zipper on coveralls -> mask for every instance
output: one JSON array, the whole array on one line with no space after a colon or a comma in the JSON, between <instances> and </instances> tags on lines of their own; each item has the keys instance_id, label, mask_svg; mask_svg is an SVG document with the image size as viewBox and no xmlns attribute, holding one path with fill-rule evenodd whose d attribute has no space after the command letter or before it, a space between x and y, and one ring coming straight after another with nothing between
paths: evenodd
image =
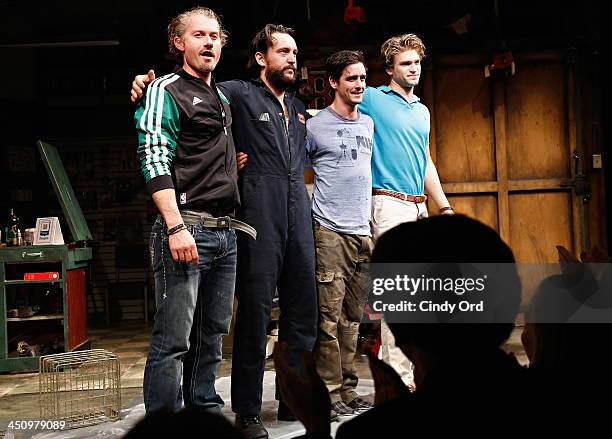
<instances>
[{"instance_id":1,"label":"zipper on coveralls","mask_svg":"<svg viewBox=\"0 0 612 439\"><path fill-rule=\"evenodd\" d=\"M292 166L291 162L292 162L290 141L289 139L288 124L289 120L287 116L286 118L282 112L278 114L281 117L285 135L286 140L288 149L288 157L289 161L288 174L288 180L292 179L291 178L291 172Z\"/></svg>"}]
</instances>

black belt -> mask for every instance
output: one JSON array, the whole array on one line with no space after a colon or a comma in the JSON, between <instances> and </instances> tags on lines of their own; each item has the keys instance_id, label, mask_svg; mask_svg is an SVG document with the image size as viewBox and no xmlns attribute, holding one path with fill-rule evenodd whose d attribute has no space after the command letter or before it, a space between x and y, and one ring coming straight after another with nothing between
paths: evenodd
<instances>
[{"instance_id":1,"label":"black belt","mask_svg":"<svg viewBox=\"0 0 612 439\"><path fill-rule=\"evenodd\" d=\"M257 235L256 229L249 225L243 222L227 216L219 217L214 217L207 212L199 211L188 211L184 210L180 212L184 224L193 226L200 225L203 227L213 228L232 229L239 230L246 233L254 239L256 239Z\"/></svg>"}]
</instances>

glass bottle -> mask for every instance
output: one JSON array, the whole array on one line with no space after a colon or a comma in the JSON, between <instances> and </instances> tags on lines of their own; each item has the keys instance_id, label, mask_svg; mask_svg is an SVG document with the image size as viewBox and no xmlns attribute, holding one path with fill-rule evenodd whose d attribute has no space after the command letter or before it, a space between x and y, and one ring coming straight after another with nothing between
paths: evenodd
<instances>
[{"instance_id":1,"label":"glass bottle","mask_svg":"<svg viewBox=\"0 0 612 439\"><path fill-rule=\"evenodd\" d=\"M9 215L8 219L7 224L8 229L6 235L6 242L7 246L18 246L19 219L14 212L14 209L11 208L9 211Z\"/></svg>"}]
</instances>

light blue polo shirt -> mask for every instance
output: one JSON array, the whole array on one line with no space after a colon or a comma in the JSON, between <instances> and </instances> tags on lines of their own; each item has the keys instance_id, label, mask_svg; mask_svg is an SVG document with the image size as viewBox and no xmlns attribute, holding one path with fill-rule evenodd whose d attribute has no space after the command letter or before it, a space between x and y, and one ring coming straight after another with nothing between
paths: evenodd
<instances>
[{"instance_id":1,"label":"light blue polo shirt","mask_svg":"<svg viewBox=\"0 0 612 439\"><path fill-rule=\"evenodd\" d=\"M427 163L426 151L429 144L430 122L430 115L426 106L420 103L420 99L414 94L409 102L397 92L387 86L377 88L367 87L362 102L358 107L361 112L370 116L374 121L374 145L372 159L372 188L385 189L412 195L419 195L424 193L424 181Z\"/></svg>"}]
</instances>

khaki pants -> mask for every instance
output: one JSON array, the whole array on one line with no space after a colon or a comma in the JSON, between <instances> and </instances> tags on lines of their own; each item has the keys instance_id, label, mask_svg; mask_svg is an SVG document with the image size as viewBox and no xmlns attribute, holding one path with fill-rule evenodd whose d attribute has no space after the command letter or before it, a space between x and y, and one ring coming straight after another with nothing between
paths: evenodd
<instances>
[{"instance_id":1,"label":"khaki pants","mask_svg":"<svg viewBox=\"0 0 612 439\"><path fill-rule=\"evenodd\" d=\"M374 195L372 198L372 233L375 242L383 233L398 225L407 222L411 222L428 217L427 209L425 203L417 203L405 201L392 197L384 195ZM381 323L381 352L383 361L392 366L401 377L406 385L412 385L414 380L413 373L413 366L411 362L395 344L395 340L387 324L383 320ZM413 249L417 251L420 249Z\"/></svg>"},{"instance_id":2,"label":"khaki pants","mask_svg":"<svg viewBox=\"0 0 612 439\"><path fill-rule=\"evenodd\" d=\"M358 340L359 326L366 298L369 272L368 265L372 251L372 240L369 236L351 235L337 233L322 226L315 221L314 228L316 255L316 275L319 304L319 313L318 336L314 352L318 372L329 390L332 403L342 400L348 403L358 396L355 390L358 380L354 360Z\"/></svg>"}]
</instances>

